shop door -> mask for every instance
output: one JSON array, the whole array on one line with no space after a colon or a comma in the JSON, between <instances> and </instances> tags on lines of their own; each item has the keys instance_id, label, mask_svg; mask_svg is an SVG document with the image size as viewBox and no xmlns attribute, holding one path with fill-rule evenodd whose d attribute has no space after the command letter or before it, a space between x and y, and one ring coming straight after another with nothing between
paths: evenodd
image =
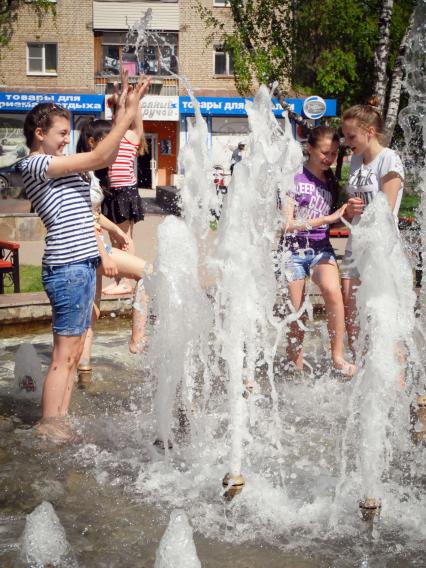
<instances>
[{"instance_id":1,"label":"shop door","mask_svg":"<svg viewBox=\"0 0 426 568\"><path fill-rule=\"evenodd\" d=\"M138 187L146 189L155 189L156 185L157 171L157 134L146 134L147 150L143 155L138 156L137 164L138 180Z\"/></svg>"}]
</instances>

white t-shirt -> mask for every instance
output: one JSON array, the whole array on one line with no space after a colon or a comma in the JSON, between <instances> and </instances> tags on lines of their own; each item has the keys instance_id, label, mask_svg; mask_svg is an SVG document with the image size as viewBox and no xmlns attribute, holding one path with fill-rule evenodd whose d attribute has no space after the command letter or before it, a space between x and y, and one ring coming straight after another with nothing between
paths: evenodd
<instances>
[{"instance_id":1,"label":"white t-shirt","mask_svg":"<svg viewBox=\"0 0 426 568\"><path fill-rule=\"evenodd\" d=\"M97 213L101 213L101 205L104 199L104 195L102 189L101 189L99 180L96 176L93 171L89 171L90 181L90 196L93 210Z\"/></svg>"},{"instance_id":2,"label":"white t-shirt","mask_svg":"<svg viewBox=\"0 0 426 568\"><path fill-rule=\"evenodd\" d=\"M381 185L382 178L391 172L395 172L401 179L401 185L393 212L396 224L398 223L398 213L401 202L403 191L404 171L401 159L395 151L389 148L384 148L369 164L363 164L363 155L354 155L351 160L349 179L347 189L348 197L360 197L366 206L373 201L378 192L382 190ZM347 243L346 250L351 252L352 236L350 235ZM357 224L360 220L360 216L355 216L352 220L353 225Z\"/></svg>"}]
</instances>

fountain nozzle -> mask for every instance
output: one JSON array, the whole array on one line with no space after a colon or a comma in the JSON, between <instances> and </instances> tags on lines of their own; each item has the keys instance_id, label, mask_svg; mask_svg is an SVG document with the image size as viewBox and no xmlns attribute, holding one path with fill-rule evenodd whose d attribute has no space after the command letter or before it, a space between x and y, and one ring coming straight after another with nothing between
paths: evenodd
<instances>
[{"instance_id":1,"label":"fountain nozzle","mask_svg":"<svg viewBox=\"0 0 426 568\"><path fill-rule=\"evenodd\" d=\"M78 384L79 388L83 389L87 387L92 381L92 366L90 365L79 365L77 369L78 379Z\"/></svg>"},{"instance_id":2,"label":"fountain nozzle","mask_svg":"<svg viewBox=\"0 0 426 568\"><path fill-rule=\"evenodd\" d=\"M245 484L245 480L241 474L234 475L236 474L227 473L224 478L222 482L223 487L226 489L223 495L226 501L230 501L237 495L241 492Z\"/></svg>"},{"instance_id":3,"label":"fountain nozzle","mask_svg":"<svg viewBox=\"0 0 426 568\"><path fill-rule=\"evenodd\" d=\"M416 403L417 407L412 404L411 408L412 438L415 444L421 443L426 437L426 395L417 395L416 399ZM416 428L416 423L418 424L420 428Z\"/></svg>"},{"instance_id":4,"label":"fountain nozzle","mask_svg":"<svg viewBox=\"0 0 426 568\"><path fill-rule=\"evenodd\" d=\"M379 519L382 505L381 500L371 497L366 497L362 502L360 500L359 507L363 521L374 521L375 519Z\"/></svg>"}]
</instances>

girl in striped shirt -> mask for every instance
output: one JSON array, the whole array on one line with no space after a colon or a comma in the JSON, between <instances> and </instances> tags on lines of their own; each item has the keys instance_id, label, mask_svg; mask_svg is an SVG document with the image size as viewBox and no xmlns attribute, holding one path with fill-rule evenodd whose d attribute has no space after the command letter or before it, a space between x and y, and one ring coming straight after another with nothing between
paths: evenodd
<instances>
[{"instance_id":1,"label":"girl in striped shirt","mask_svg":"<svg viewBox=\"0 0 426 568\"><path fill-rule=\"evenodd\" d=\"M141 77L134 88L128 87L127 75L123 74L122 92L118 100L119 112L114 126L110 133L93 152L64 156L64 148L70 141L70 117L68 111L54 103L40 103L29 112L24 123L24 135L31 154L22 162L21 168L27 194L47 230L45 250L42 263L43 284L52 306L53 348L52 359L44 384L42 398L42 418L36 426L38 432L53 441L64 442L73 438L66 418L70 402L76 368L81 355L85 336L90 323L95 287L95 276L99 255L95 234L90 199L89 184L82 180L80 172L95 170L112 164L116 158L120 142L139 109L140 98L147 92L150 82Z\"/></svg>"},{"instance_id":2,"label":"girl in striped shirt","mask_svg":"<svg viewBox=\"0 0 426 568\"><path fill-rule=\"evenodd\" d=\"M144 218L142 201L139 195L135 170L135 160L144 137L143 121L140 109L134 121L121 140L117 158L109 170L109 191L105 193L105 197L102 206L102 214L120 228L129 238L129 245L128 252L135 254L133 242L133 225ZM132 289L127 279L117 279L114 283L106 287L102 292L108 294L121 294L130 293ZM108 98L108 104L112 110L114 121L117 107L117 93ZM120 244L117 240L114 232L110 232L111 243L115 248L120 248Z\"/></svg>"}]
</instances>

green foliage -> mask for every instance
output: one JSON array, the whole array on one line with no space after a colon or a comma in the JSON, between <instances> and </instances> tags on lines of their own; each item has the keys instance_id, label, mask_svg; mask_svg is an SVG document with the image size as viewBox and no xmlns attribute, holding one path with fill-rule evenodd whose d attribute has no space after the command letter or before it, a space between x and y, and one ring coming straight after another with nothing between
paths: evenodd
<instances>
[{"instance_id":1,"label":"green foliage","mask_svg":"<svg viewBox=\"0 0 426 568\"><path fill-rule=\"evenodd\" d=\"M22 293L27 292L34 292L43 291L43 286L41 276L41 266L25 265L20 265L20 287ZM7 279L5 281L5 293L13 293L13 286L12 282Z\"/></svg>"},{"instance_id":2,"label":"green foliage","mask_svg":"<svg viewBox=\"0 0 426 568\"><path fill-rule=\"evenodd\" d=\"M416 217L416 210L420 203L420 196L415 194L408 194L404 192L399 211L399 217Z\"/></svg>"},{"instance_id":3,"label":"green foliage","mask_svg":"<svg viewBox=\"0 0 426 568\"><path fill-rule=\"evenodd\" d=\"M7 47L14 32L18 14L20 8L26 6L30 7L35 13L39 25L40 25L43 17L49 12L55 15L56 11L56 5L48 0L31 0L30 2L27 0L0 0L0 48Z\"/></svg>"},{"instance_id":4,"label":"green foliage","mask_svg":"<svg viewBox=\"0 0 426 568\"><path fill-rule=\"evenodd\" d=\"M223 22L214 16L212 11L204 6L197 0L196 10L204 22L209 33L206 39L207 43L218 42L233 54L235 79L237 88L242 95L249 95L253 90L255 81L268 84L275 82L283 83L290 74L292 57L291 52L291 31L290 0L228 0L229 7L235 24L234 32L227 32Z\"/></svg>"},{"instance_id":5,"label":"green foliage","mask_svg":"<svg viewBox=\"0 0 426 568\"><path fill-rule=\"evenodd\" d=\"M315 93L325 97L339 98L345 107L364 101L370 96L373 82L374 53L379 40L379 18L382 0L281 0L228 0L229 6L235 25L234 32L226 32L223 22L216 18L211 10L202 6L198 0L197 10L209 31L208 42L219 41L233 53L236 86L241 94L246 95L253 89L254 81L269 84L276 81L283 85L290 76L293 87L307 94ZM389 75L395 63L397 52L416 0L399 0L394 2L394 10L391 25L391 43L388 69Z\"/></svg>"},{"instance_id":6,"label":"green foliage","mask_svg":"<svg viewBox=\"0 0 426 568\"><path fill-rule=\"evenodd\" d=\"M372 94L374 59L374 55L379 39L379 18L382 0L300 0L295 2L295 48L296 52L293 76L296 82L326 97L336 97L342 101L344 107L364 101ZM416 0L395 0L391 26L391 39L388 69L389 76L393 68L400 43L407 27L409 18Z\"/></svg>"}]
</instances>

